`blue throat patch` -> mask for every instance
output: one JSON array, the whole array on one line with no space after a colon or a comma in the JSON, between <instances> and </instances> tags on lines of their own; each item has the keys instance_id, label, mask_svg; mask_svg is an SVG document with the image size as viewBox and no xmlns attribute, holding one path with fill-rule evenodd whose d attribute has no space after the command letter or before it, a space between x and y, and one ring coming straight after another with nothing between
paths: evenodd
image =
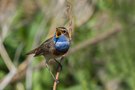
<instances>
[{"instance_id":1,"label":"blue throat patch","mask_svg":"<svg viewBox=\"0 0 135 90\"><path fill-rule=\"evenodd\" d=\"M58 50L60 52L65 52L69 49L70 43L66 36L62 34L62 35L57 38L56 39L56 35L54 35L54 40L53 38L54 41L56 50Z\"/></svg>"}]
</instances>

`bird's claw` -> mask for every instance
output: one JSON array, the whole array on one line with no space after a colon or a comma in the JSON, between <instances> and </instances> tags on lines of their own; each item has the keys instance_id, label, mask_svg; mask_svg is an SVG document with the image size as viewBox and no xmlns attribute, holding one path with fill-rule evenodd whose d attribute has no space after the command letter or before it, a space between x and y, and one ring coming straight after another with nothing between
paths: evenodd
<instances>
[{"instance_id":1,"label":"bird's claw","mask_svg":"<svg viewBox=\"0 0 135 90\"><path fill-rule=\"evenodd\" d=\"M60 81L57 79L55 79L55 83L56 81L57 85Z\"/></svg>"},{"instance_id":2,"label":"bird's claw","mask_svg":"<svg viewBox=\"0 0 135 90\"><path fill-rule=\"evenodd\" d=\"M62 71L62 65L60 64L59 63L57 69L59 72Z\"/></svg>"}]
</instances>

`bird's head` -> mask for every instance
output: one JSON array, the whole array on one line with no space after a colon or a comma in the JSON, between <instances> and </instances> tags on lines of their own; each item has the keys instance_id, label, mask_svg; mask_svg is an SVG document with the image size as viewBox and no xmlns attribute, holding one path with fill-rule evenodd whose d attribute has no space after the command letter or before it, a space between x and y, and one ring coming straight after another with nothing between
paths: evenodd
<instances>
[{"instance_id":1,"label":"bird's head","mask_svg":"<svg viewBox=\"0 0 135 90\"><path fill-rule=\"evenodd\" d=\"M56 28L56 35L55 33L56 37L57 38L58 38L62 35L67 36L65 37L69 38L69 34L67 29L64 27L60 27Z\"/></svg>"},{"instance_id":2,"label":"bird's head","mask_svg":"<svg viewBox=\"0 0 135 90\"><path fill-rule=\"evenodd\" d=\"M69 34L67 29L64 27L60 27L56 28L56 30L55 35L53 40L54 40L56 50L60 52L67 52L70 46Z\"/></svg>"}]
</instances>

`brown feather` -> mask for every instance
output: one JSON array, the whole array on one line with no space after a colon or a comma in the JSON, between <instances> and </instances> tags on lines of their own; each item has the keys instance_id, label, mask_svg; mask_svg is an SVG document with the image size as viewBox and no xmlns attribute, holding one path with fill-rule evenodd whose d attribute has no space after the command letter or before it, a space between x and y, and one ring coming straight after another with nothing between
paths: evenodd
<instances>
[{"instance_id":1,"label":"brown feather","mask_svg":"<svg viewBox=\"0 0 135 90\"><path fill-rule=\"evenodd\" d=\"M26 55L35 54L36 50L38 49L36 47L36 49L29 51L31 52L26 53Z\"/></svg>"},{"instance_id":2,"label":"brown feather","mask_svg":"<svg viewBox=\"0 0 135 90\"><path fill-rule=\"evenodd\" d=\"M49 50L47 50L51 47L49 46L53 44L49 42L52 42L53 38L54 37L52 37L48 39L44 42L38 47L36 49L29 51L31 52L26 53L26 55L35 54L34 57L45 54L48 54L49 52Z\"/></svg>"}]
</instances>

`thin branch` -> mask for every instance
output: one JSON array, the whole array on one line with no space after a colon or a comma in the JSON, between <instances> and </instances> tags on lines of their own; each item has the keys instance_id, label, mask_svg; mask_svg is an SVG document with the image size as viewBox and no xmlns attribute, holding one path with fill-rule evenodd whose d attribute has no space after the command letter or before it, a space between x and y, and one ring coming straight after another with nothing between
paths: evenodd
<instances>
[{"instance_id":1,"label":"thin branch","mask_svg":"<svg viewBox=\"0 0 135 90\"><path fill-rule=\"evenodd\" d=\"M11 81L12 84L13 82L21 80L23 77L24 79L25 74L26 76L26 71L28 67L28 63L30 59L31 61L32 55L31 55L27 57L21 65L19 65L17 73L15 74Z\"/></svg>"},{"instance_id":2,"label":"thin branch","mask_svg":"<svg viewBox=\"0 0 135 90\"><path fill-rule=\"evenodd\" d=\"M32 75L33 71L32 66L32 60L31 58L28 62L28 67L26 71L26 90L32 90Z\"/></svg>"},{"instance_id":3,"label":"thin branch","mask_svg":"<svg viewBox=\"0 0 135 90\"><path fill-rule=\"evenodd\" d=\"M53 90L56 90L57 88L57 86L58 82L56 81L54 81L53 88ZM60 72L58 70L55 77L56 80L60 80L59 79Z\"/></svg>"},{"instance_id":4,"label":"thin branch","mask_svg":"<svg viewBox=\"0 0 135 90\"><path fill-rule=\"evenodd\" d=\"M15 52L15 53L14 57L13 62L15 66L18 66L19 59L24 46L22 43L20 44L19 44Z\"/></svg>"},{"instance_id":5,"label":"thin branch","mask_svg":"<svg viewBox=\"0 0 135 90\"><path fill-rule=\"evenodd\" d=\"M72 10L72 6L71 3L67 0L66 1L66 5L67 3L66 10L66 15L68 20L67 25L68 25L67 27L70 37L70 41L72 39L72 35L73 29L74 28L73 25ZM59 64L57 70L55 77L56 78L54 79L59 81L59 77L61 69L60 71L61 68ZM56 90L57 88L57 84L60 82L54 81L53 88L53 90ZM60 63L61 63L64 57L64 56L60 59Z\"/></svg>"},{"instance_id":6,"label":"thin branch","mask_svg":"<svg viewBox=\"0 0 135 90\"><path fill-rule=\"evenodd\" d=\"M16 70L13 70L9 72L8 75L5 76L3 80L0 84L0 90L4 90L4 89L10 82L16 73Z\"/></svg>"},{"instance_id":7,"label":"thin branch","mask_svg":"<svg viewBox=\"0 0 135 90\"><path fill-rule=\"evenodd\" d=\"M3 59L3 60L10 71L16 69L9 56L8 55L8 54L2 42L1 37L0 40L0 54Z\"/></svg>"},{"instance_id":8,"label":"thin branch","mask_svg":"<svg viewBox=\"0 0 135 90\"><path fill-rule=\"evenodd\" d=\"M2 42L2 41L0 37L0 54L2 58L9 70L10 71L8 75L6 75L0 84L0 90L3 90L10 82L16 73L16 68L12 62L9 56L8 55L8 54Z\"/></svg>"},{"instance_id":9,"label":"thin branch","mask_svg":"<svg viewBox=\"0 0 135 90\"><path fill-rule=\"evenodd\" d=\"M59 82L59 78L60 72L62 68L61 69L60 65L58 65L56 73L55 78L56 81L54 81L53 88L53 90L56 90L57 89L57 85ZM64 57L63 55L59 62L61 63L63 61Z\"/></svg>"},{"instance_id":10,"label":"thin branch","mask_svg":"<svg viewBox=\"0 0 135 90\"><path fill-rule=\"evenodd\" d=\"M68 21L66 25L65 25L67 28L69 33L70 39L71 41L72 38L74 25L73 17L72 12L72 4L67 0L66 1L67 5L66 8L66 16Z\"/></svg>"},{"instance_id":11,"label":"thin branch","mask_svg":"<svg viewBox=\"0 0 135 90\"><path fill-rule=\"evenodd\" d=\"M96 44L104 40L108 39L112 36L113 36L119 32L122 31L119 26L117 27L113 30L110 30L101 34L97 35L95 36L97 37L94 37L84 41L85 42L82 42L73 48L72 48L68 54L70 54L74 53L79 50L85 48L90 45Z\"/></svg>"}]
</instances>

